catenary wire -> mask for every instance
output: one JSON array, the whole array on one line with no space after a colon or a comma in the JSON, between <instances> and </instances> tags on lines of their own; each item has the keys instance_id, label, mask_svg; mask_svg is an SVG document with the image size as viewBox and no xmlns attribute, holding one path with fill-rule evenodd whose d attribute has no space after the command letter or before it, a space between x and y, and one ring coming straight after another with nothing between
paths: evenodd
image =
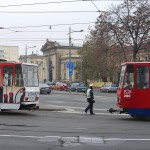
<instances>
[{"instance_id":1,"label":"catenary wire","mask_svg":"<svg viewBox=\"0 0 150 150\"><path fill-rule=\"evenodd\" d=\"M101 12L94 2L92 1L94 0L91 0L92 4L95 6L99 13L100 12Z\"/></svg>"},{"instance_id":2,"label":"catenary wire","mask_svg":"<svg viewBox=\"0 0 150 150\"><path fill-rule=\"evenodd\" d=\"M4 40L3 41L5 40L14 41L43 41L44 39L44 41L48 38L0 38L0 41ZM57 40L68 41L68 38L52 38L52 40ZM72 40L82 40L82 41L85 39L78 39L72 38Z\"/></svg>"},{"instance_id":3,"label":"catenary wire","mask_svg":"<svg viewBox=\"0 0 150 150\"><path fill-rule=\"evenodd\" d=\"M102 11L0 11L0 13L11 13L12 14L12 13L97 13L97 12L102 12ZM105 12L103 11L103 12Z\"/></svg>"},{"instance_id":4,"label":"catenary wire","mask_svg":"<svg viewBox=\"0 0 150 150\"><path fill-rule=\"evenodd\" d=\"M51 2L47 2L35 3L25 4L11 5L6 5L0 6L1 7L11 7L24 6L28 6L32 5L30 6L35 5L39 5L52 4L65 3L77 2L86 1L92 1L90 0L73 0L71 1L61 1L55 2L57 1L53 2L55 1ZM95 1L124 1L122 0L92 0Z\"/></svg>"},{"instance_id":5,"label":"catenary wire","mask_svg":"<svg viewBox=\"0 0 150 150\"><path fill-rule=\"evenodd\" d=\"M47 25L41 25L33 26L29 26L15 27L8 27L11 28L34 28L43 27L56 26L64 26L77 25L90 24L96 23L94 22L87 22L85 23L77 23L63 24L55 24L51 25L53 24L49 25L51 24Z\"/></svg>"}]
</instances>

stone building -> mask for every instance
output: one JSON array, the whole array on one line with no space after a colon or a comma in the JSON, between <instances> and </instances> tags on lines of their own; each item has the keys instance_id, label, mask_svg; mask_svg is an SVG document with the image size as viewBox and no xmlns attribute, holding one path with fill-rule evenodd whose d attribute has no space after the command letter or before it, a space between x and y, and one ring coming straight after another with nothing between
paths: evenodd
<instances>
[{"instance_id":1,"label":"stone building","mask_svg":"<svg viewBox=\"0 0 150 150\"><path fill-rule=\"evenodd\" d=\"M19 51L18 46L8 46L0 45L0 58L1 60L12 61L18 62L19 56Z\"/></svg>"},{"instance_id":2,"label":"stone building","mask_svg":"<svg viewBox=\"0 0 150 150\"><path fill-rule=\"evenodd\" d=\"M42 46L41 50L43 53L43 64L44 68L43 69L45 77L47 80L55 82L59 81L68 82L69 80L69 78L67 64L69 61L69 48L71 47L67 46L59 45L59 43L47 40L45 44ZM76 64L76 61L80 60L80 58L78 54L78 49L82 47L78 47L72 46L71 49L71 61L75 63L73 64ZM74 69L72 77L72 81L74 81L76 80L75 76L76 74L76 70Z\"/></svg>"}]
</instances>

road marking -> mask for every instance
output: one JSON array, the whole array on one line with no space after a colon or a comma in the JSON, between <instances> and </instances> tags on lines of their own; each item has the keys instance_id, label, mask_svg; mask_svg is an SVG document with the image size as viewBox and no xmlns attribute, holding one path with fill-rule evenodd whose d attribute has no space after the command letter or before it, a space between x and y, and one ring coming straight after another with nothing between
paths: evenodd
<instances>
[{"instance_id":1,"label":"road marking","mask_svg":"<svg viewBox=\"0 0 150 150\"><path fill-rule=\"evenodd\" d=\"M113 98L110 96L105 96L95 95L94 97L107 98ZM113 97L116 98L118 97Z\"/></svg>"},{"instance_id":2,"label":"road marking","mask_svg":"<svg viewBox=\"0 0 150 150\"><path fill-rule=\"evenodd\" d=\"M117 114L103 113L97 113L94 115L100 115L113 116L119 116L117 115L124 116L128 116L128 114ZM86 114L78 111L70 110L68 110L68 113L67 111L63 111L62 113L66 113L79 114ZM86 115L88 115L87 113Z\"/></svg>"},{"instance_id":3,"label":"road marking","mask_svg":"<svg viewBox=\"0 0 150 150\"><path fill-rule=\"evenodd\" d=\"M55 108L59 108L57 109L62 108L66 109L66 111L61 111L61 113L67 113L82 114L86 114L81 112L85 112L84 111L85 108L81 107L76 107L62 106L52 105L48 104L47 106ZM107 115L108 117L108 115L112 116L112 115L116 116L119 115L123 115L127 116L129 114L112 113L114 114L109 113L108 110L109 109L104 109L94 108L95 111L105 111L105 113L96 113L96 115ZM78 111L74 109L79 109L79 111ZM56 111L59 112L59 110Z\"/></svg>"},{"instance_id":4,"label":"road marking","mask_svg":"<svg viewBox=\"0 0 150 150\"><path fill-rule=\"evenodd\" d=\"M32 138L39 139L50 138L54 140L54 139L57 140L61 140L59 139L66 141L73 141L88 142L92 141L96 143L96 142L98 143L102 143L102 141L150 141L150 139L148 138L111 138L95 137L83 136L69 137L53 136L32 136L16 135L0 135L0 137L7 137L22 138Z\"/></svg>"},{"instance_id":5,"label":"road marking","mask_svg":"<svg viewBox=\"0 0 150 150\"><path fill-rule=\"evenodd\" d=\"M49 104L45 105L49 107L60 108L73 109L77 109L84 110L86 108L82 107L76 107L64 106L60 106ZM107 111L109 109L107 109L93 108L95 109L93 110L101 110L99 111L103 110L101 111ZM43 105L45 104L40 104Z\"/></svg>"},{"instance_id":6,"label":"road marking","mask_svg":"<svg viewBox=\"0 0 150 150\"><path fill-rule=\"evenodd\" d=\"M150 141L150 139L135 139L137 138L133 139L128 138L130 139L124 138L125 139L119 138L107 138L103 140L108 141Z\"/></svg>"}]
</instances>

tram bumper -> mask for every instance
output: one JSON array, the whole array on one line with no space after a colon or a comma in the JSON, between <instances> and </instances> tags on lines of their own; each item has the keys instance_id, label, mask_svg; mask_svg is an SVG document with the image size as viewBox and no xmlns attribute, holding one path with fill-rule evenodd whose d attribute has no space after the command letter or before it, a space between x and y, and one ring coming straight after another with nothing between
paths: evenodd
<instances>
[{"instance_id":1,"label":"tram bumper","mask_svg":"<svg viewBox=\"0 0 150 150\"><path fill-rule=\"evenodd\" d=\"M35 105L39 104L39 101L27 101L29 102L26 101L24 102L19 103L22 105L28 105L35 104Z\"/></svg>"},{"instance_id":2,"label":"tram bumper","mask_svg":"<svg viewBox=\"0 0 150 150\"><path fill-rule=\"evenodd\" d=\"M28 111L33 110L38 110L39 108L38 104L40 103L38 102L32 102L28 101L30 102L21 102L20 105L20 110L30 110Z\"/></svg>"},{"instance_id":3,"label":"tram bumper","mask_svg":"<svg viewBox=\"0 0 150 150\"><path fill-rule=\"evenodd\" d=\"M127 113L126 109L118 109L116 110L112 108L111 107L108 111L110 112L108 113L112 113L111 114L115 112L120 113L118 114Z\"/></svg>"}]
</instances>

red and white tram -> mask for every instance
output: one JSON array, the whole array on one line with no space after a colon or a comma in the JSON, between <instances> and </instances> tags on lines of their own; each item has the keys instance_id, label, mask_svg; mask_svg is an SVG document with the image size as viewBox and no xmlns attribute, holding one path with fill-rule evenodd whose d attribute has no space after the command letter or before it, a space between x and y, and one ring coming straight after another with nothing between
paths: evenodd
<instances>
[{"instance_id":1,"label":"red and white tram","mask_svg":"<svg viewBox=\"0 0 150 150\"><path fill-rule=\"evenodd\" d=\"M150 62L126 62L122 64L120 77L119 86L117 92L117 105L119 109L120 107L120 113L127 113L134 117L150 116ZM113 112L118 111L116 110L111 109L108 111Z\"/></svg>"},{"instance_id":2,"label":"red and white tram","mask_svg":"<svg viewBox=\"0 0 150 150\"><path fill-rule=\"evenodd\" d=\"M34 64L23 63L13 62L0 62L0 108L1 110L14 109L28 109L28 110L32 109L36 109L39 103L39 92L38 73L38 65Z\"/></svg>"}]
</instances>

